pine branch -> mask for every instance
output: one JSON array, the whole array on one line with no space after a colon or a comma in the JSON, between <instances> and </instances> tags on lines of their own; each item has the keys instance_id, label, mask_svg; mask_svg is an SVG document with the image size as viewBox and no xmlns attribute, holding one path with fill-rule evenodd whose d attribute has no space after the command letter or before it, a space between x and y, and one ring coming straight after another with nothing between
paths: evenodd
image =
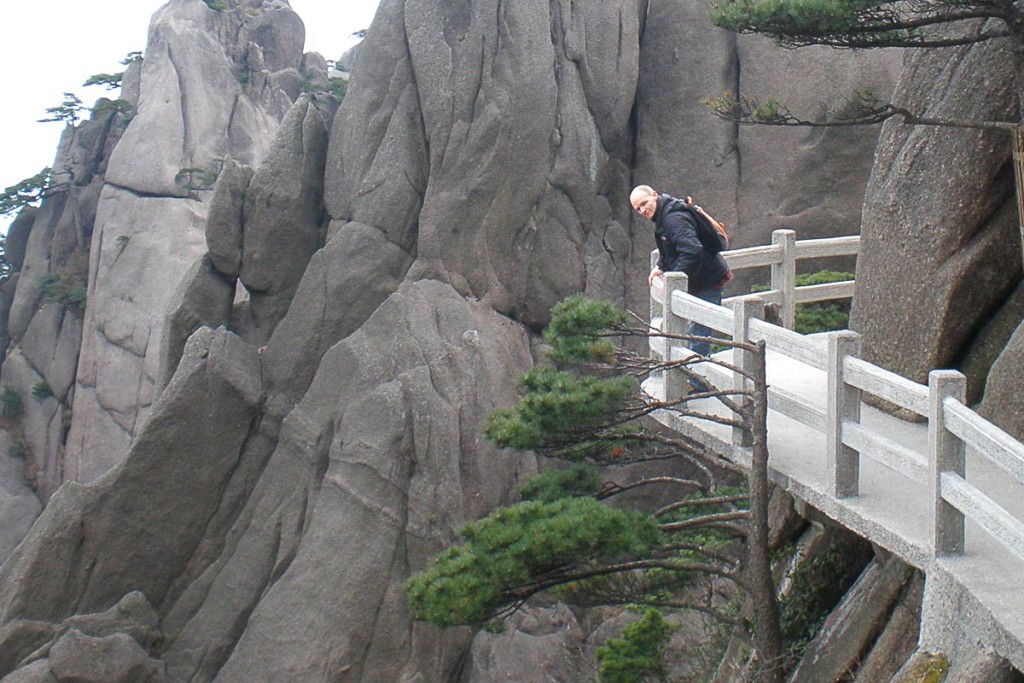
<instances>
[{"instance_id":1,"label":"pine branch","mask_svg":"<svg viewBox=\"0 0 1024 683\"><path fill-rule=\"evenodd\" d=\"M882 123L891 118L900 117L905 124L985 130L1016 131L1021 130L1021 124L1007 121L981 121L925 116L917 114L903 107L880 101L868 92L859 92L845 100L846 108L855 110L853 115L844 115L833 109L825 109L825 113L830 119L823 121L812 121L793 115L789 109L774 99L762 99L727 93L715 98L706 98L701 102L709 107L717 117L741 124L821 128L872 125Z\"/></svg>"},{"instance_id":2,"label":"pine branch","mask_svg":"<svg viewBox=\"0 0 1024 683\"><path fill-rule=\"evenodd\" d=\"M707 545L700 545L689 543L674 543L661 546L660 550L671 551L676 551L683 550L695 552L708 556L725 564L732 566L734 571L739 571L743 559L731 554L714 550Z\"/></svg>"},{"instance_id":3,"label":"pine branch","mask_svg":"<svg viewBox=\"0 0 1024 683\"><path fill-rule=\"evenodd\" d=\"M733 512L711 514L676 522L659 525L660 529L665 532L675 532L699 527L716 525L723 522L728 522L749 519L749 513L745 510L731 511ZM732 526L722 528L736 528Z\"/></svg>"},{"instance_id":4,"label":"pine branch","mask_svg":"<svg viewBox=\"0 0 1024 683\"><path fill-rule=\"evenodd\" d=\"M597 567L572 569L568 568L548 573L532 581L506 592L512 604L502 607L492 618L511 614L521 607L530 598L544 591L560 586L596 578L647 570L662 570L679 573L694 573L720 576L740 584L741 580L737 572L731 568L716 564L696 562L684 562L660 559L645 559Z\"/></svg>"},{"instance_id":5,"label":"pine branch","mask_svg":"<svg viewBox=\"0 0 1024 683\"><path fill-rule=\"evenodd\" d=\"M619 484L612 482L607 482L598 493L595 497L599 500L601 500L646 486L660 484L669 484L687 488L695 488L702 491L706 488L704 484L695 480L678 478L667 476L658 476L645 478L638 481L627 484Z\"/></svg>"},{"instance_id":6,"label":"pine branch","mask_svg":"<svg viewBox=\"0 0 1024 683\"><path fill-rule=\"evenodd\" d=\"M744 495L725 496L710 498L692 498L670 504L659 509L652 516L656 518L677 510L706 505L715 505L730 504L738 502L745 502L749 500L749 495L743 494Z\"/></svg>"}]
</instances>

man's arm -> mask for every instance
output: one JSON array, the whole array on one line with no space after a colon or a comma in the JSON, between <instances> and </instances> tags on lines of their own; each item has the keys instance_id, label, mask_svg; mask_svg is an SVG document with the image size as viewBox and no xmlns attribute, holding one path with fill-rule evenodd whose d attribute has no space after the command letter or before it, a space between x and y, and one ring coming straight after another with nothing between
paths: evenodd
<instances>
[{"instance_id":1,"label":"man's arm","mask_svg":"<svg viewBox=\"0 0 1024 683\"><path fill-rule=\"evenodd\" d=\"M697 236L696 227L690 215L686 213L677 211L667 216L664 226L664 233L667 239L672 242L677 252L677 256L672 264L662 264L662 269L674 271L681 271L692 277L696 265L703 247Z\"/></svg>"}]
</instances>

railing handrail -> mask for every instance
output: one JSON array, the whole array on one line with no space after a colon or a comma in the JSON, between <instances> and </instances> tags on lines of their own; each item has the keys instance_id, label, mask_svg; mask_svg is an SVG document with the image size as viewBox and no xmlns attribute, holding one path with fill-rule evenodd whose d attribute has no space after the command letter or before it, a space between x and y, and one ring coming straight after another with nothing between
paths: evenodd
<instances>
[{"instance_id":1,"label":"railing handrail","mask_svg":"<svg viewBox=\"0 0 1024 683\"><path fill-rule=\"evenodd\" d=\"M853 297L853 280L816 285L796 286L796 262L804 259L856 255L859 251L860 237L856 235L797 241L792 230L775 230L772 244L722 251L725 261L733 271L757 267L772 267L771 282L768 290L758 294L767 302L779 305L781 317L786 328L793 329L796 303L808 303ZM723 306L731 307L737 296L723 300ZM651 252L651 267L657 263L658 251ZM663 303L661 297L654 297L654 303Z\"/></svg>"},{"instance_id":2,"label":"railing handrail","mask_svg":"<svg viewBox=\"0 0 1024 683\"><path fill-rule=\"evenodd\" d=\"M864 454L912 480L932 486L932 557L963 554L965 522L968 518L1024 562L1024 524L965 478L964 457L966 445L1024 485L1024 445L965 405L966 379L958 371L932 370L927 387L859 358L860 336L848 330L817 337L806 337L755 318L744 323L746 341L765 340L770 350L829 373L828 408L824 411L795 395L773 387L768 390L771 407L801 423L826 432L828 483L832 497L845 498L859 495L859 457ZM768 297L784 297L780 307L792 311L797 302L815 300L821 289L802 296L793 284L793 263L800 257L822 257L856 253L857 237L797 242L792 231L776 231L772 245L725 252L726 260L734 267L773 266L773 286ZM666 296L656 298L652 287L652 315L660 306L663 329L681 330L686 322L692 320L732 336L736 328L736 302L749 297L735 297L733 309L716 307L686 293L686 275L668 272L665 277ZM925 455L890 440L860 423L860 404L865 392L927 418L930 451ZM674 351L667 343L659 350L668 355ZM668 392L670 377L663 382Z\"/></svg>"}]
</instances>

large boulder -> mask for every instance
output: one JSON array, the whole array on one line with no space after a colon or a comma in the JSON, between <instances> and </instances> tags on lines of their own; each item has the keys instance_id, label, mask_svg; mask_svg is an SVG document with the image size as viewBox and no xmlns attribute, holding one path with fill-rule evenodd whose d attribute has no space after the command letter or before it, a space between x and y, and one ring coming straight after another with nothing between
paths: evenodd
<instances>
[{"instance_id":1,"label":"large boulder","mask_svg":"<svg viewBox=\"0 0 1024 683\"><path fill-rule=\"evenodd\" d=\"M265 161L256 171L246 190L243 211L242 251L239 278L251 294L250 304L257 329L254 339L266 340L285 313L311 256L323 244L323 181L327 142L327 132L321 116L307 95L302 95L283 119L273 145Z\"/></svg>"},{"instance_id":2,"label":"large boulder","mask_svg":"<svg viewBox=\"0 0 1024 683\"><path fill-rule=\"evenodd\" d=\"M773 229L793 229L801 240L859 234L863 196L871 170L880 127L786 128L763 126L735 127L738 182L733 178L728 186L736 188L737 210L736 247L770 244ZM868 89L881 99L889 98L903 68L903 50L839 50L818 45L794 50L779 49L769 38L745 35L735 40L740 93L764 98L777 97L795 113L817 121L827 121L835 114L847 114L853 94ZM700 168L692 168L696 159L688 162L700 187L713 191ZM690 182L684 175L682 188L688 188Z\"/></svg>"},{"instance_id":3,"label":"large boulder","mask_svg":"<svg viewBox=\"0 0 1024 683\"><path fill-rule=\"evenodd\" d=\"M278 88L255 89L255 80L267 69L275 71L289 67L297 68L301 62L304 33L297 15L284 4L273 0L259 0L244 11L216 11L200 0L174 0L157 11L152 20L141 73L139 101L133 119L111 159L105 179L110 183L148 195L186 197L192 189L182 174L183 169L215 170L215 159L229 157L253 165L265 156L278 122L291 103ZM249 57L255 53L260 64L253 64Z\"/></svg>"},{"instance_id":4,"label":"large boulder","mask_svg":"<svg viewBox=\"0 0 1024 683\"><path fill-rule=\"evenodd\" d=\"M236 162L229 158L225 162L215 184L207 218L206 241L209 255L215 267L222 273L230 277L237 277L241 268L242 248L243 212L245 193L252 179L254 172L252 168Z\"/></svg>"},{"instance_id":5,"label":"large boulder","mask_svg":"<svg viewBox=\"0 0 1024 683\"><path fill-rule=\"evenodd\" d=\"M162 676L163 664L150 658L150 652L160 643L162 636L158 629L159 618L142 593L133 592L126 595L116 605L101 613L71 616L52 631L52 639L23 659L19 668L1 680L10 683L113 683L118 680L127 683L157 683L167 680Z\"/></svg>"},{"instance_id":6,"label":"large boulder","mask_svg":"<svg viewBox=\"0 0 1024 683\"><path fill-rule=\"evenodd\" d=\"M161 666L149 658L147 653L132 639L123 633L100 638L86 636L78 630L71 630L54 645L49 658L51 671L58 681L80 683L162 683L167 680L162 676Z\"/></svg>"},{"instance_id":7,"label":"large boulder","mask_svg":"<svg viewBox=\"0 0 1024 683\"><path fill-rule=\"evenodd\" d=\"M506 630L498 633L482 631L474 638L465 671L459 680L465 683L490 683L496 681L544 681L550 683L573 683L580 680L580 673L587 665L581 660L585 642L584 631L573 612L566 606L560 604L550 608L527 608L509 619Z\"/></svg>"},{"instance_id":8,"label":"large boulder","mask_svg":"<svg viewBox=\"0 0 1024 683\"><path fill-rule=\"evenodd\" d=\"M201 0L172 0L154 15L138 83L138 105L131 121L110 158L96 214L89 277L89 295L74 405L75 417L68 437L66 477L80 481L94 480L126 457L132 442L149 419L162 357L164 317L171 297L193 263L206 251L204 234L209 188L223 158L256 167L268 153L280 120L292 104L287 94L274 84L273 74L301 66L303 30L297 15L281 0L254 0L218 11Z\"/></svg>"},{"instance_id":9,"label":"large boulder","mask_svg":"<svg viewBox=\"0 0 1024 683\"><path fill-rule=\"evenodd\" d=\"M1024 365L1024 324L1020 324L992 367L985 386L984 398L978 411L992 421L1018 440L1024 441L1024 404L1021 400L1020 390L1024 379L1022 372Z\"/></svg>"},{"instance_id":10,"label":"large boulder","mask_svg":"<svg viewBox=\"0 0 1024 683\"><path fill-rule=\"evenodd\" d=\"M54 678L50 670L49 662L45 660L40 660L21 668L0 680L3 683L58 683L57 679Z\"/></svg>"},{"instance_id":11,"label":"large boulder","mask_svg":"<svg viewBox=\"0 0 1024 683\"><path fill-rule=\"evenodd\" d=\"M245 441L250 438L262 393L257 352L229 332L203 328L191 338L175 375L155 407L154 414L125 460L105 477L89 485L69 484L59 489L27 537L0 569L0 653L13 651L11 638L25 646L32 644L25 634L46 633L14 624L57 623L74 614L108 609L131 591L140 590L151 604L161 604L175 579L186 570L208 525L218 512L225 489L239 463Z\"/></svg>"},{"instance_id":12,"label":"large boulder","mask_svg":"<svg viewBox=\"0 0 1024 683\"><path fill-rule=\"evenodd\" d=\"M66 441L65 478L85 483L94 480L125 458L133 439L151 414L158 375L165 313L179 284L204 249L204 217L200 208L187 200L138 196L108 184L101 196L98 221L90 256L91 261L88 296L76 382L73 421Z\"/></svg>"},{"instance_id":13,"label":"large boulder","mask_svg":"<svg viewBox=\"0 0 1024 683\"><path fill-rule=\"evenodd\" d=\"M383 0L373 23L374 40L366 42L366 58L360 60L359 87L353 79L332 127L325 174L324 201L329 214L334 220L358 222L376 228L387 240L408 253L415 254L418 217L427 185L429 162L416 79L406 45L404 22L404 0Z\"/></svg>"},{"instance_id":14,"label":"large boulder","mask_svg":"<svg viewBox=\"0 0 1024 683\"><path fill-rule=\"evenodd\" d=\"M862 334L864 358L920 382L933 367L970 366L969 389L974 396L984 384L988 364L970 364L968 359L983 327L1012 297L1021 276L1020 238L1010 165L1011 141L1006 132L905 125L892 119L883 128L867 192L851 327ZM970 46L920 51L911 54L894 98L896 104L925 116L978 121L1017 119L1017 94L1009 45L999 40Z\"/></svg>"},{"instance_id":15,"label":"large boulder","mask_svg":"<svg viewBox=\"0 0 1024 683\"><path fill-rule=\"evenodd\" d=\"M401 680L418 672L426 680L447 680L455 670L470 633L459 629L443 634L428 626L410 624L402 582L453 539L454 528L507 501L513 481L534 468L530 459L501 453L481 439L482 419L492 409L513 402L516 376L532 363L525 331L480 303L467 302L448 286L434 281L407 285L387 299L361 328L326 353L308 392L285 420L278 446L217 562L183 594L164 622L171 644L165 657L173 677L189 680L253 681L302 680Z\"/></svg>"},{"instance_id":16,"label":"large boulder","mask_svg":"<svg viewBox=\"0 0 1024 683\"><path fill-rule=\"evenodd\" d=\"M383 2L352 76L352 84L333 130L328 163L327 202L332 218L360 222L380 229L392 241L418 257L410 277L439 279L530 325L541 325L554 301L586 287L590 278L615 287L605 294L622 299L623 282L606 271L625 262L630 247L622 226L631 146L629 128L638 64L641 3L634 0L553 7L540 0L517 4L499 14L482 6L441 7L432 2ZM587 244L591 233L610 234L605 248L599 238ZM619 250L602 260L596 252L603 248ZM587 272L588 249L595 272ZM397 165L404 169L401 175L388 172Z\"/></svg>"}]
</instances>

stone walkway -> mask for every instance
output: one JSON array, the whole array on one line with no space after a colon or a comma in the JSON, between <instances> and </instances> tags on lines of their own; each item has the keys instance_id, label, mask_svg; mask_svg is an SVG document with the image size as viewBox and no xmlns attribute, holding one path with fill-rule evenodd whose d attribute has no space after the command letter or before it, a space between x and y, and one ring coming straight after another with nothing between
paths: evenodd
<instances>
[{"instance_id":1,"label":"stone walkway","mask_svg":"<svg viewBox=\"0 0 1024 683\"><path fill-rule=\"evenodd\" d=\"M841 499L832 498L826 487L825 434L771 410L769 417L770 464L773 479L795 496L846 527L927 573L925 612L922 619L922 645L957 642L979 630L987 633L981 641L993 645L1019 669L1024 671L1024 565L999 543L968 521L964 556L931 559L931 496L928 488L865 456L861 456L860 496ZM768 352L768 385L785 388L824 408L826 404L826 373L787 357ZM986 460L968 451L966 477L1019 519L1024 519L1024 486ZM862 424L874 431L925 456L928 450L926 425L902 420L862 404ZM733 455L729 427L694 418L682 419L665 411L655 416L667 426L696 437L725 454ZM725 408L714 398L692 402L690 408L725 415ZM661 394L660 380L650 380L645 389L658 398Z\"/></svg>"}]
</instances>

